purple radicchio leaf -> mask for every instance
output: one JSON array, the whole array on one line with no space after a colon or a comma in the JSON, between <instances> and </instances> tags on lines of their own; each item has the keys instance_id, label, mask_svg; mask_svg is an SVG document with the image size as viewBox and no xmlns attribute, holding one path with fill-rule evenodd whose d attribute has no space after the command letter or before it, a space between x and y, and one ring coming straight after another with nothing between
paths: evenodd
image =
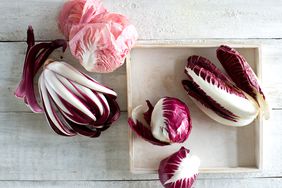
<instances>
[{"instance_id":1,"label":"purple radicchio leaf","mask_svg":"<svg viewBox=\"0 0 282 188\"><path fill-rule=\"evenodd\" d=\"M237 116L231 112L225 109L219 104L205 93L196 83L190 80L183 80L182 83L183 86L189 96L200 103L208 109L209 109L215 112L217 115L229 120L232 121L236 122L237 120L236 121Z\"/></svg>"},{"instance_id":2,"label":"purple radicchio leaf","mask_svg":"<svg viewBox=\"0 0 282 188\"><path fill-rule=\"evenodd\" d=\"M184 103L178 99L170 97L163 97L156 104L152 113L151 123L151 127L152 133L155 138L164 142L175 143L182 143L187 140L190 134L192 127L192 123L189 110L185 103Z\"/></svg>"},{"instance_id":3,"label":"purple radicchio leaf","mask_svg":"<svg viewBox=\"0 0 282 188\"><path fill-rule=\"evenodd\" d=\"M252 69L245 59L239 52L234 49L230 47L225 45L221 45L217 50L217 57L227 73L238 87L247 93L255 99L261 108L262 111L266 119L268 119L270 115L269 114L269 107L264 94L258 81L257 77Z\"/></svg>"},{"instance_id":4,"label":"purple radicchio leaf","mask_svg":"<svg viewBox=\"0 0 282 188\"><path fill-rule=\"evenodd\" d=\"M242 126L249 124L256 118L258 112L258 108L254 101L250 96L240 89L212 63L204 57L196 56L190 56L188 60L187 64L185 68L185 72L188 76L188 80L183 80L182 84L184 88L187 92L190 97L197 106L210 117L215 120L225 125Z\"/></svg>"},{"instance_id":5,"label":"purple radicchio leaf","mask_svg":"<svg viewBox=\"0 0 282 188\"><path fill-rule=\"evenodd\" d=\"M28 26L27 35L27 41L26 41L28 46L27 47L25 59L25 61L26 63L27 55L29 53L30 49L35 43L34 33L33 30L32 26ZM15 92L15 95L20 98L24 97L25 91L24 87L25 85L24 80L26 73L27 72L23 71L22 78ZM23 70L26 70L27 69L27 65L29 64L25 63L24 64Z\"/></svg>"},{"instance_id":6,"label":"purple radicchio leaf","mask_svg":"<svg viewBox=\"0 0 282 188\"><path fill-rule=\"evenodd\" d=\"M36 44L34 46L34 37L33 30L31 26L28 27L27 36L27 44L28 44L26 56L23 69L22 79L19 84L15 92L15 96L19 98L22 98L24 101L30 108L33 112L42 112L42 109L37 102L34 90L33 80L40 67L41 67L51 53L56 49L62 47L64 52L66 50L67 44L65 40L60 39L47 43L48 42Z\"/></svg>"},{"instance_id":7,"label":"purple radicchio leaf","mask_svg":"<svg viewBox=\"0 0 282 188\"><path fill-rule=\"evenodd\" d=\"M116 100L116 93L109 89L104 89L103 85L97 86L100 91L93 90L93 83L88 83L90 80L83 74L64 62L51 61L47 63L40 77L40 81L39 83L41 96L44 103L44 107L47 119L50 125L54 130L56 132L62 135L73 136L78 132L78 134L90 137L96 137L100 136L101 132L109 128L111 124L119 118L120 114L120 110ZM77 80L76 81L72 80L70 76L67 78L62 75L63 70L71 70L71 72ZM75 134L70 134L67 130L74 132ZM50 97L46 99L46 94L43 93L47 93ZM59 118L48 118L48 117L55 116ZM52 102L47 103L49 98ZM51 109L56 107L55 112ZM89 84L92 88L87 87ZM101 92L100 90L105 91L105 93ZM84 85L79 84L84 82ZM96 85L95 81L94 85Z\"/></svg>"},{"instance_id":8,"label":"purple radicchio leaf","mask_svg":"<svg viewBox=\"0 0 282 188\"><path fill-rule=\"evenodd\" d=\"M173 143L181 143L185 141L189 136L192 128L192 124L190 116L190 112L187 106L181 101L175 98L169 97L162 97L157 103L154 108L148 99L146 102L148 107L147 111L142 105L136 107L132 112L132 117L128 121L129 125L132 129L134 131L145 140L153 144L158 145L167 145Z\"/></svg>"},{"instance_id":9,"label":"purple radicchio leaf","mask_svg":"<svg viewBox=\"0 0 282 188\"><path fill-rule=\"evenodd\" d=\"M42 74L39 79L39 83L40 89L39 91L41 96L43 106L46 118L51 128L58 134L64 136L73 136L77 134L70 128L63 123L61 119L56 112L55 106L53 105L54 99L53 101L51 97L49 93L48 95L47 89L43 83L42 85L43 79Z\"/></svg>"},{"instance_id":10,"label":"purple radicchio leaf","mask_svg":"<svg viewBox=\"0 0 282 188\"><path fill-rule=\"evenodd\" d=\"M146 100L147 106L148 106L148 110L144 113L144 118L148 125L152 124L151 123L151 118L154 107L153 106L149 100Z\"/></svg>"},{"instance_id":11,"label":"purple radicchio leaf","mask_svg":"<svg viewBox=\"0 0 282 188\"><path fill-rule=\"evenodd\" d=\"M191 188L198 175L200 163L200 159L196 156L191 155L189 150L183 147L181 147L181 149L170 156L162 160L160 163L158 172L160 181L165 188Z\"/></svg>"},{"instance_id":12,"label":"purple radicchio leaf","mask_svg":"<svg viewBox=\"0 0 282 188\"><path fill-rule=\"evenodd\" d=\"M150 108L146 111L145 107L141 105L136 107L132 112L132 117L128 118L128 123L131 129L139 136L152 144L162 146L169 145L169 143L165 142L163 142L155 138L152 133L151 130L150 126L144 118L145 114L148 114L151 109L150 103L148 100L147 104L149 105L148 108Z\"/></svg>"}]
</instances>

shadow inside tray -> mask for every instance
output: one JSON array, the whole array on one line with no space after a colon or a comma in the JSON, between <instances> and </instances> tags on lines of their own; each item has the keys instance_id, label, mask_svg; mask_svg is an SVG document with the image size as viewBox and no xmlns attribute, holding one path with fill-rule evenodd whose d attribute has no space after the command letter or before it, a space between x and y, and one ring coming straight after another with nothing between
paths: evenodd
<instances>
[{"instance_id":1,"label":"shadow inside tray","mask_svg":"<svg viewBox=\"0 0 282 188\"><path fill-rule=\"evenodd\" d=\"M251 167L256 168L256 157L259 157L257 156L256 155L256 139L255 126L259 126L254 123L251 123L253 124L243 127L238 127L237 130L237 155L238 167Z\"/></svg>"}]
</instances>

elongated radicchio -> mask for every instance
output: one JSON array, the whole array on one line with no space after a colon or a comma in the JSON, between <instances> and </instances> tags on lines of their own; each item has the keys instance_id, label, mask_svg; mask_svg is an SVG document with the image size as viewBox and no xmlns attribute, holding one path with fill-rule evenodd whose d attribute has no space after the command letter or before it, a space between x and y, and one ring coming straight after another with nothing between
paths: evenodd
<instances>
[{"instance_id":1,"label":"elongated radicchio","mask_svg":"<svg viewBox=\"0 0 282 188\"><path fill-rule=\"evenodd\" d=\"M183 147L181 147L181 149L175 153L168 157L162 160L160 163L158 172L160 181L165 188L191 188L193 184L196 179L199 172L200 160L197 156L191 155L189 150Z\"/></svg>"},{"instance_id":2,"label":"elongated radicchio","mask_svg":"<svg viewBox=\"0 0 282 188\"><path fill-rule=\"evenodd\" d=\"M187 92L190 97L198 107L210 117L215 120L223 124L227 125L238 126L242 126L250 124L257 116L258 112L258 106L255 100L249 95L239 88L226 76L214 65L207 59L203 57L197 56L192 56L188 58L187 66L185 68L185 72L189 78L187 80L183 80L182 83L184 88Z\"/></svg>"},{"instance_id":3,"label":"elongated radicchio","mask_svg":"<svg viewBox=\"0 0 282 188\"><path fill-rule=\"evenodd\" d=\"M135 132L145 140L153 144L162 146L167 145L173 143L182 143L188 138L192 128L192 124L190 116L190 112L187 106L183 102L178 99L169 97L165 97L160 99L154 108L151 103L147 100L148 109L142 105L135 107L132 112L132 116L128 120L129 125L134 132Z\"/></svg>"},{"instance_id":4,"label":"elongated radicchio","mask_svg":"<svg viewBox=\"0 0 282 188\"><path fill-rule=\"evenodd\" d=\"M109 127L111 123L119 118L120 112L116 99L117 94L112 90L100 84L92 78L80 72L65 62L55 61L48 61L39 79L39 89L46 117L51 127L59 134L67 136L72 136L78 133L85 136L94 137L99 136L101 132Z\"/></svg>"},{"instance_id":5,"label":"elongated radicchio","mask_svg":"<svg viewBox=\"0 0 282 188\"><path fill-rule=\"evenodd\" d=\"M112 90L100 84L95 80L89 76L77 70L70 65L64 62L47 59L53 50L59 47L66 48L66 40L56 40L50 43L41 43L34 45L34 36L31 26L28 30L28 48L23 73L22 79L15 93L16 97L23 98L25 103L29 106L32 111L37 112L44 112L47 120L49 124L56 133L66 136L72 136L79 134L91 137L96 137L100 135L102 131L106 130L113 122L119 118L120 114L120 110L116 100L117 94ZM44 63L43 70L39 78L38 85L39 91L43 108L40 106L35 94L33 83L35 75Z\"/></svg>"},{"instance_id":6,"label":"elongated radicchio","mask_svg":"<svg viewBox=\"0 0 282 188\"><path fill-rule=\"evenodd\" d=\"M270 115L269 108L268 104L266 100L265 95L259 83L256 75L246 60L239 52L234 49L230 47L225 45L221 45L217 50L217 57L227 73L236 85L241 89L247 93L256 100L259 106L261 111L266 119L268 119Z\"/></svg>"}]
</instances>

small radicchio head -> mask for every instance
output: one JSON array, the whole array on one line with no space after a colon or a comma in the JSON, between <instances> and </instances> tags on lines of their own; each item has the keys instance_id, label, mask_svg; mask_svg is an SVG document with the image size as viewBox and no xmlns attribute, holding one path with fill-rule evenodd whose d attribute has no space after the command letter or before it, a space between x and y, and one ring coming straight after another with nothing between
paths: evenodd
<instances>
[{"instance_id":1,"label":"small radicchio head","mask_svg":"<svg viewBox=\"0 0 282 188\"><path fill-rule=\"evenodd\" d=\"M199 172L200 160L197 156L191 155L189 150L183 147L180 150L168 157L162 160L160 163L158 172L160 181L165 188L191 188Z\"/></svg>"},{"instance_id":2,"label":"small radicchio head","mask_svg":"<svg viewBox=\"0 0 282 188\"><path fill-rule=\"evenodd\" d=\"M153 144L158 145L167 145L173 143L183 143L189 136L192 128L192 124L189 109L183 102L178 99L169 97L164 97L159 100L154 108L149 101L147 101L148 109L141 105L133 109L131 118L129 118L128 122L130 127L140 136L147 141Z\"/></svg>"}]
</instances>

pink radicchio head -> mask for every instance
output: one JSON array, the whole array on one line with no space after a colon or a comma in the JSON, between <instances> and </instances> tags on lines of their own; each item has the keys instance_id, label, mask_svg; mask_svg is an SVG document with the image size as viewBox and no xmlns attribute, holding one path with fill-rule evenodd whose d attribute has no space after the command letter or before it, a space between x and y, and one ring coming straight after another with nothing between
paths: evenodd
<instances>
[{"instance_id":1,"label":"pink radicchio head","mask_svg":"<svg viewBox=\"0 0 282 188\"><path fill-rule=\"evenodd\" d=\"M168 157L162 160L160 163L158 172L160 181L165 188L191 188L193 184L196 179L199 172L200 160L197 156L191 155L189 150L183 147L180 150Z\"/></svg>"},{"instance_id":2,"label":"pink radicchio head","mask_svg":"<svg viewBox=\"0 0 282 188\"><path fill-rule=\"evenodd\" d=\"M105 130L109 127L111 123L118 119L120 115L119 107L116 101L116 93L112 90L100 84L95 80L85 74L80 72L66 63L62 62L55 62L51 60L47 60L48 56L57 48L62 47L64 51L66 47L66 41L61 39L56 40L49 43L42 43L34 44L34 37L32 28L29 27L27 40L28 47L23 70L22 80L16 90L15 95L20 98L24 99L24 101L30 108L34 112L44 112L48 122L55 132L61 135L69 136L73 136L77 134L85 135L91 137L96 137L100 135L101 131ZM38 104L34 89L34 79L36 74L44 63L43 73L41 73L38 84L43 108Z\"/></svg>"},{"instance_id":3,"label":"pink radicchio head","mask_svg":"<svg viewBox=\"0 0 282 188\"><path fill-rule=\"evenodd\" d=\"M72 27L70 34L70 40L69 44L70 46L71 52L79 61L86 70L92 72L102 72L100 73L112 72L123 64L126 56L135 43L137 39L137 32L134 26L129 23L128 19L124 16L119 14L111 13L106 12L97 16L94 22L87 24L78 25Z\"/></svg>"},{"instance_id":4,"label":"pink radicchio head","mask_svg":"<svg viewBox=\"0 0 282 188\"><path fill-rule=\"evenodd\" d=\"M265 95L263 92L256 75L246 60L239 52L234 49L230 47L225 45L221 45L217 50L217 57L227 73L236 85L255 99L259 105L262 112L266 120L270 117L269 106L266 100Z\"/></svg>"},{"instance_id":5,"label":"pink radicchio head","mask_svg":"<svg viewBox=\"0 0 282 188\"><path fill-rule=\"evenodd\" d=\"M60 12L58 19L58 26L62 33L65 35L66 39L70 39L69 38L70 31L73 25L83 24L91 22L97 15L108 11L102 6L102 4L100 0L68 0L63 6Z\"/></svg>"},{"instance_id":6,"label":"pink radicchio head","mask_svg":"<svg viewBox=\"0 0 282 188\"><path fill-rule=\"evenodd\" d=\"M79 60L79 61L87 71L104 73L111 72L123 65L125 58L137 40L137 32L135 28L124 15L108 12L102 5L99 0L80 0L78 1L72 0L64 4L59 17L59 28L69 41L69 45L73 56Z\"/></svg>"},{"instance_id":7,"label":"pink radicchio head","mask_svg":"<svg viewBox=\"0 0 282 188\"><path fill-rule=\"evenodd\" d=\"M132 116L128 121L130 127L140 136L147 141L153 144L158 145L167 145L173 143L183 143L189 137L192 127L192 125L189 108L181 101L175 98L168 97L164 97L159 100L154 108L149 101L147 101L148 109L141 105L136 107L132 112Z\"/></svg>"}]
</instances>

